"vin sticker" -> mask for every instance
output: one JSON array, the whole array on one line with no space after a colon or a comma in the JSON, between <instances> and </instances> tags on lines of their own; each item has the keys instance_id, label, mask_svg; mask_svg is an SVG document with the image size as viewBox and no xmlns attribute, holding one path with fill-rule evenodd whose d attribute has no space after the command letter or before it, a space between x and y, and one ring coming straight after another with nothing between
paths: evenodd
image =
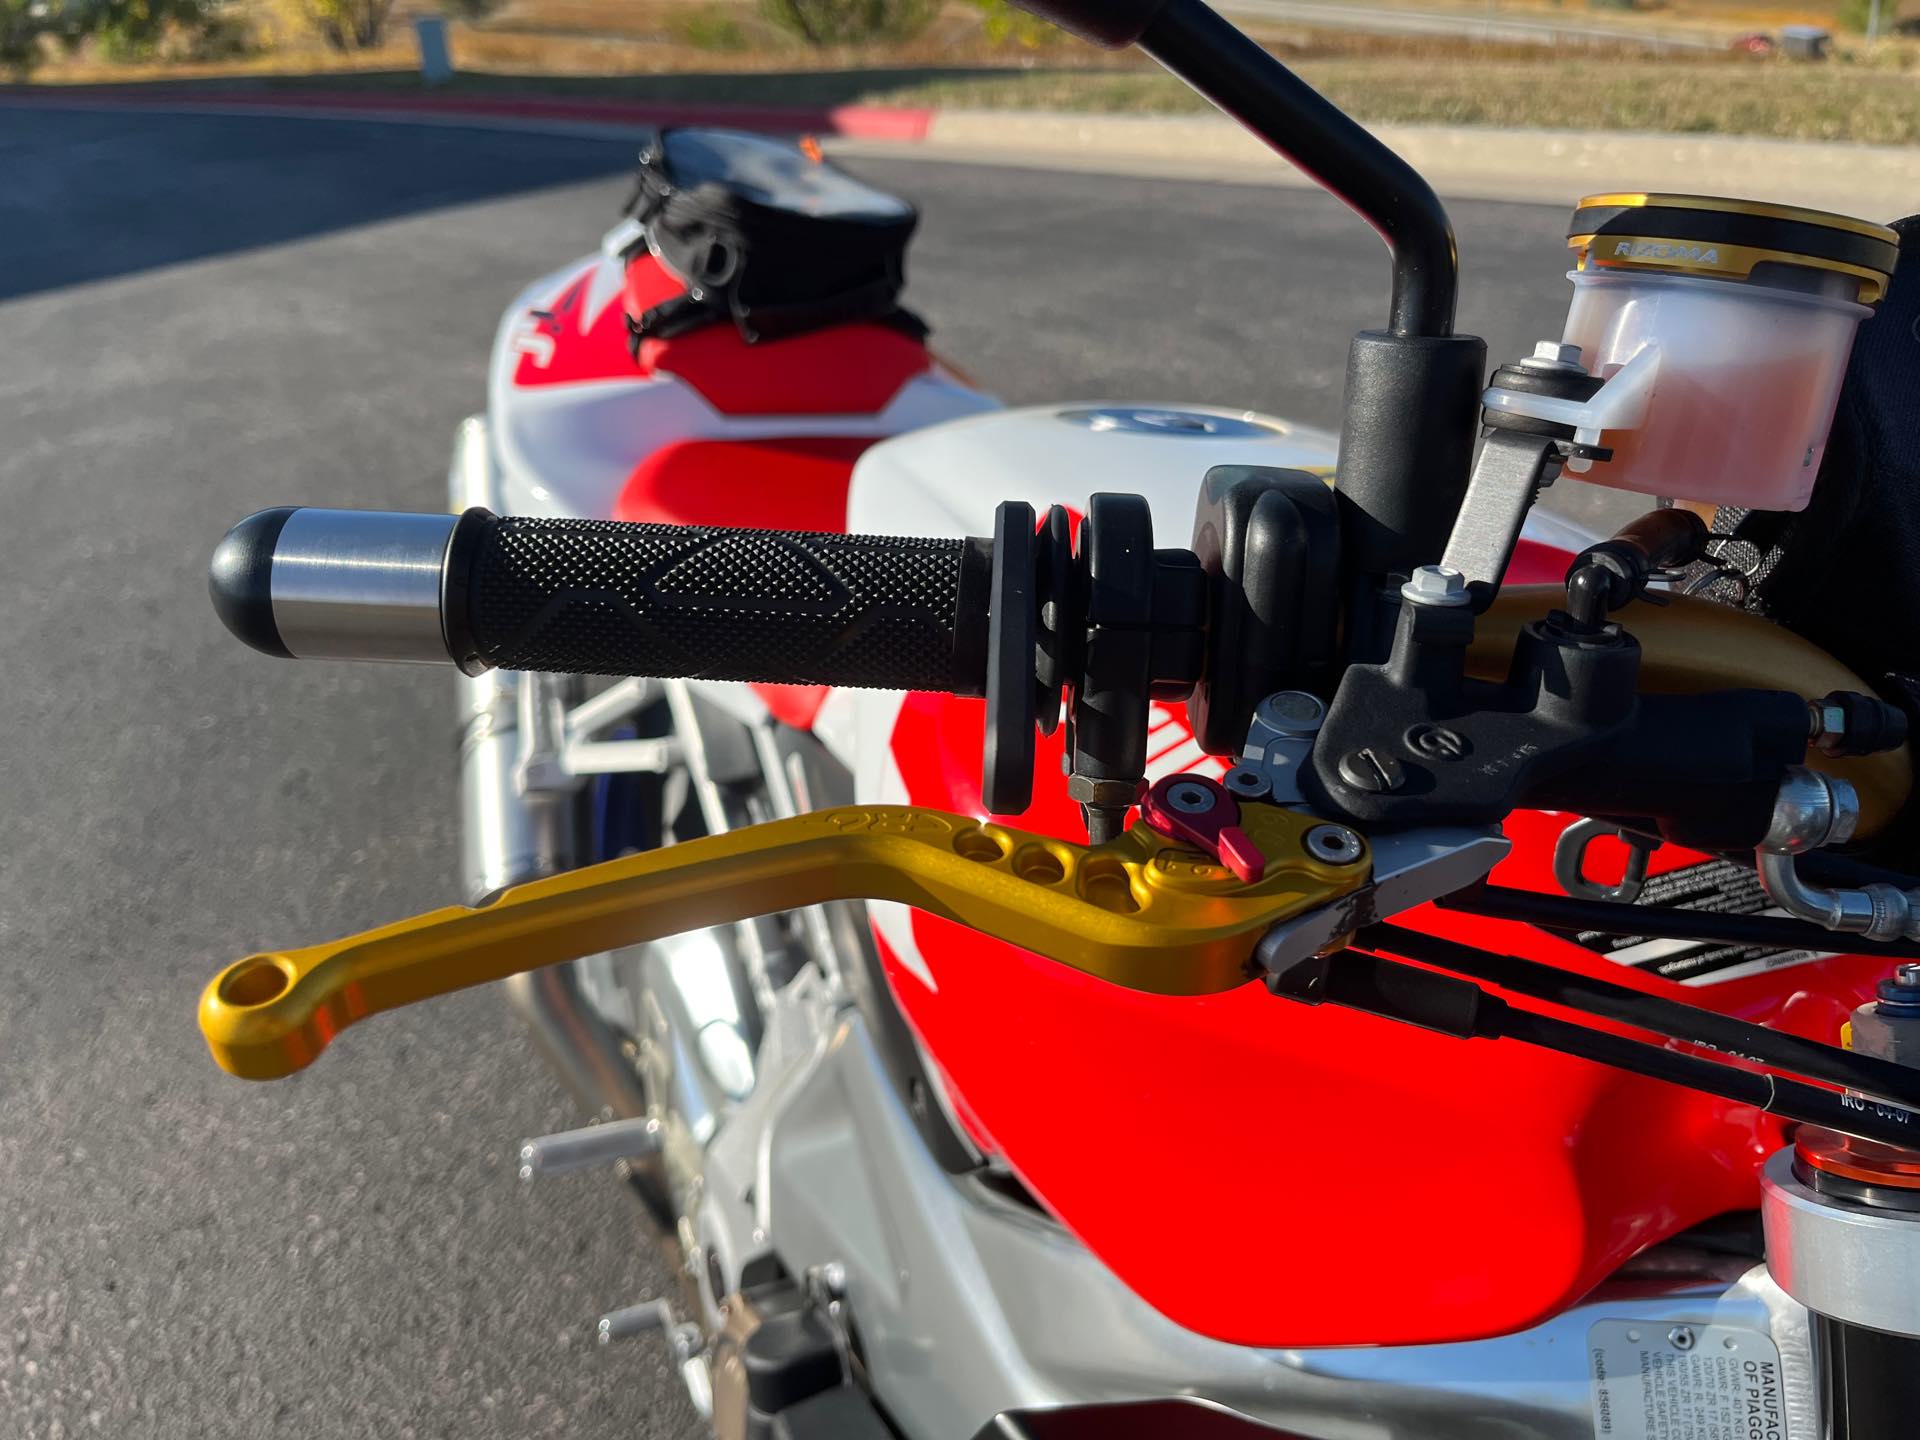
<instances>
[{"instance_id":1,"label":"vin sticker","mask_svg":"<svg viewBox=\"0 0 1920 1440\"><path fill-rule=\"evenodd\" d=\"M1791 1440L1786 1418L1779 1353L1771 1337L1762 1332L1725 1326L1606 1320L1595 1323L1587 1333L1595 1440Z\"/></svg>"},{"instance_id":2,"label":"vin sticker","mask_svg":"<svg viewBox=\"0 0 1920 1440\"><path fill-rule=\"evenodd\" d=\"M1714 984L1786 966L1831 958L1834 952L1696 941L1613 936L1586 931L1573 936L1578 944L1611 960L1687 985ZM1784 916L1765 895L1754 869L1716 858L1648 877L1636 904L1669 906L1712 914Z\"/></svg>"}]
</instances>

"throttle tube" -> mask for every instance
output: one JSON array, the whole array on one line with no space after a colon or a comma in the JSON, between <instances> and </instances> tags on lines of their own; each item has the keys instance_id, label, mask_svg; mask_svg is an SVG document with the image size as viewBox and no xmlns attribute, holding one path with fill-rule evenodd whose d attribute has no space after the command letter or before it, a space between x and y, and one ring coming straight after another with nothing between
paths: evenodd
<instances>
[{"instance_id":1,"label":"throttle tube","mask_svg":"<svg viewBox=\"0 0 1920 1440\"><path fill-rule=\"evenodd\" d=\"M258 650L285 657L454 662L471 674L493 667L517 670L928 690L975 696L984 691L992 547L985 539L930 539L499 516L478 508L456 516L295 508L263 511L234 526L215 552L209 578L214 607L233 634Z\"/></svg>"}]
</instances>

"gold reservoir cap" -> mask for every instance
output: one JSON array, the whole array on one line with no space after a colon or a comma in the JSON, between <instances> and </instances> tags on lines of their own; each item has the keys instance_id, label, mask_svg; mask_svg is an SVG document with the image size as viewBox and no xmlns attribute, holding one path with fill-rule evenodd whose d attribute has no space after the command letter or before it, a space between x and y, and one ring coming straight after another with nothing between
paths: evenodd
<instances>
[{"instance_id":1,"label":"gold reservoir cap","mask_svg":"<svg viewBox=\"0 0 1920 1440\"><path fill-rule=\"evenodd\" d=\"M1568 242L1579 270L1641 270L1748 282L1759 265L1781 265L1838 274L1855 282L1852 295L1868 305L1882 298L1898 257L1898 236L1890 227L1808 208L1721 197L1635 192L1590 195L1579 202L1569 226Z\"/></svg>"}]
</instances>

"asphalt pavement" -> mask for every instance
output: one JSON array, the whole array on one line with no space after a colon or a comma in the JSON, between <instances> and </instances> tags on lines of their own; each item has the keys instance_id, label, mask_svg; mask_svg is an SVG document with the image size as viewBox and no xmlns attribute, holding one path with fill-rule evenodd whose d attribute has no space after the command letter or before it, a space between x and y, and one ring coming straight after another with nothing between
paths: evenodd
<instances>
[{"instance_id":1,"label":"asphalt pavement","mask_svg":"<svg viewBox=\"0 0 1920 1440\"><path fill-rule=\"evenodd\" d=\"M0 1375L0 1437L670 1437L693 1433L693 1415L651 1346L595 1352L591 1324L604 1309L668 1291L635 1209L611 1182L583 1176L520 1194L509 1160L516 1139L575 1119L493 992L469 993L356 1027L302 1076L261 1086L216 1071L193 1024L199 988L233 957L346 933L455 898L451 678L429 669L272 662L230 641L207 605L203 567L227 524L270 503L437 509L453 426L482 403L485 352L502 305L526 279L590 249L626 194L630 144L606 140L302 119L33 111L0 109L0 672ZM1316 424L1335 424L1348 335L1385 317L1387 266L1381 244L1336 203L1314 192L898 162L855 167L923 205L910 291L945 353L1012 401L1101 397L1247 404ZM1460 318L1505 357L1558 330L1566 299L1563 207L1455 206L1466 276Z\"/></svg>"}]
</instances>

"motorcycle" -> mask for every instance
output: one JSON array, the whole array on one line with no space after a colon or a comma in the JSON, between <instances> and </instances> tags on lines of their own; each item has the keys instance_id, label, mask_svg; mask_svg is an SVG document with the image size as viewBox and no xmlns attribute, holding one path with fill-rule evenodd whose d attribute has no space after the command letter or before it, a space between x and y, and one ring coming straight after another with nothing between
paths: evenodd
<instances>
[{"instance_id":1,"label":"motorcycle","mask_svg":"<svg viewBox=\"0 0 1920 1440\"><path fill-rule=\"evenodd\" d=\"M648 150L634 212L591 258L534 284L506 310L490 364L488 409L457 434L445 516L281 509L243 520L214 555L213 600L235 635L272 655L458 665L464 904L331 943L243 958L209 983L199 1017L216 1061L246 1079L292 1074L367 1015L497 979L593 1123L519 1147L522 1180L609 1167L634 1191L675 1261L682 1293L610 1311L599 1338L660 1335L718 1437L1894 1437L1920 1406L1920 883L1857 858L1860 843L1895 832L1912 782L1904 711L1818 645L1703 592L1736 576L1695 510L1666 504L1606 538L1533 508L1559 476L1762 512L1805 507L1855 332L1895 268L1898 235L1848 218L1694 196L1597 195L1574 215L1575 300L1565 336L1488 374L1484 343L1453 331L1455 254L1444 210L1419 176L1197 0L1029 5L1104 45L1140 45L1344 199L1388 241L1394 273L1388 327L1355 338L1339 436L1221 407L1114 403L1006 409L936 356L898 296L912 211L799 148L732 132L668 131Z\"/></svg>"}]
</instances>

